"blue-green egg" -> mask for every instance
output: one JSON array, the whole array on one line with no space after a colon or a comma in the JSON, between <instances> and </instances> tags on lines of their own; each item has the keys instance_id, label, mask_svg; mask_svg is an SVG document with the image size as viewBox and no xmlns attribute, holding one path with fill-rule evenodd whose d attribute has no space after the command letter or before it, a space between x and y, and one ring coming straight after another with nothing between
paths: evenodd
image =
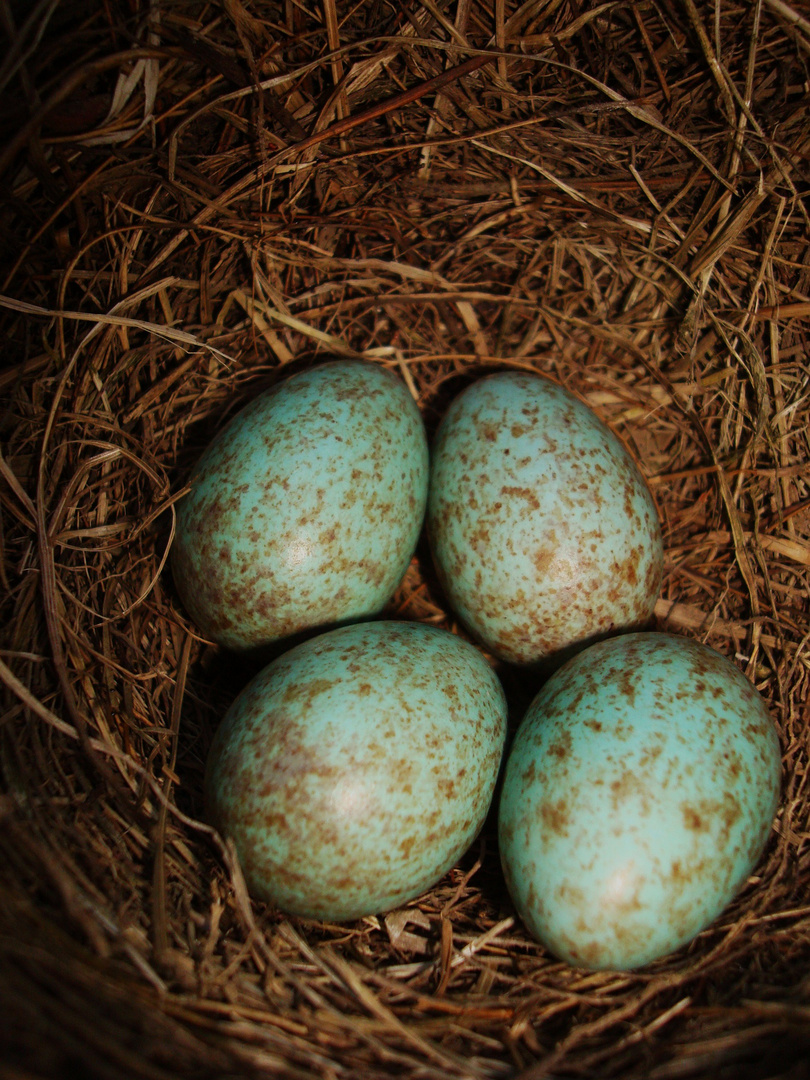
<instances>
[{"instance_id":1,"label":"blue-green egg","mask_svg":"<svg viewBox=\"0 0 810 1080\"><path fill-rule=\"evenodd\" d=\"M632 969L664 956L692 940L718 916L744 884L763 852L779 802L781 746L762 696L730 660L699 642L665 634L636 632L592 645L558 670L533 701L518 730L507 762L499 808L499 845L504 872L515 907L530 932L553 953L571 964L594 969Z\"/></svg>"},{"instance_id":2,"label":"blue-green egg","mask_svg":"<svg viewBox=\"0 0 810 1080\"><path fill-rule=\"evenodd\" d=\"M663 544L657 512L643 475L616 436L582 401L547 378L527 372L507 372L489 376L472 384L454 399L440 425L432 449L427 528L438 575L449 602L471 633L499 659L529 665L619 630L641 629L651 616L659 591L663 565Z\"/></svg>"},{"instance_id":3,"label":"blue-green egg","mask_svg":"<svg viewBox=\"0 0 810 1080\"><path fill-rule=\"evenodd\" d=\"M249 683L223 719L210 749L205 778L207 813L212 823L234 842L250 894L273 903L286 913L331 921L348 920L394 908L431 887L460 858L481 828L492 799L505 739L507 706L499 680L476 647L446 631L420 623L381 621L338 628L311 639L280 656Z\"/></svg>"},{"instance_id":4,"label":"blue-green egg","mask_svg":"<svg viewBox=\"0 0 810 1080\"><path fill-rule=\"evenodd\" d=\"M424 516L428 475L427 441L419 409L402 381L378 364L337 360L300 373L276 385L250 402L210 444L191 475L191 492L178 504L176 537L172 550L172 573L185 606L203 633L221 645L239 650L265 646L302 632L378 615L400 583L414 552Z\"/></svg>"}]
</instances>

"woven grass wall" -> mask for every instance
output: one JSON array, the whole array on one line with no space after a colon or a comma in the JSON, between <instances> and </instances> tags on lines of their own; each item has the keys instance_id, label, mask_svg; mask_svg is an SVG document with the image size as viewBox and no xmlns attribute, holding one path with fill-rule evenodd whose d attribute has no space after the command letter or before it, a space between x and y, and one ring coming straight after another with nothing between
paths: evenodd
<instances>
[{"instance_id":1,"label":"woven grass wall","mask_svg":"<svg viewBox=\"0 0 810 1080\"><path fill-rule=\"evenodd\" d=\"M0 326L0 692L0 1076L118 1078L475 1078L796 1078L810 1075L810 793L807 786L810 709L810 202L810 11L802 1L519 0L220 0L42 0L0 4ZM417 399L430 432L469 377L500 368L545 372L581 396L611 425L640 463L658 503L667 552L656 627L703 640L734 660L766 698L783 745L783 799L765 855L734 904L690 945L636 973L584 973L554 960L523 929L504 890L492 821L463 861L433 889L400 911L341 926L294 920L248 898L232 853L203 820L202 773L212 731L253 668L205 641L183 611L167 568L177 503L202 447L241 405L280 377L334 355L366 357L399 373ZM389 613L457 630L421 545ZM500 669L515 716L538 688L526 674Z\"/></svg>"}]
</instances>

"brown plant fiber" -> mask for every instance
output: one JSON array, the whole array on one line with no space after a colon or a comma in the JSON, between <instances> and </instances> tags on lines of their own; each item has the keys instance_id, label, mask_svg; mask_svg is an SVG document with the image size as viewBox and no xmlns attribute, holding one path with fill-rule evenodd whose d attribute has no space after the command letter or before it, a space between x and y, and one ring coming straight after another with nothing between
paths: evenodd
<instances>
[{"instance_id":1,"label":"brown plant fiber","mask_svg":"<svg viewBox=\"0 0 810 1080\"><path fill-rule=\"evenodd\" d=\"M810 365L810 11L803 0L632 0L590 4L574 0L322 0L102 0L0 2L0 319L4 343L0 381L0 1078L57 1078L505 1078L794 1079L810 1075ZM202 639L179 604L167 565L177 503L201 449L242 404L279 377L334 355L363 356L400 373L433 431L450 399L474 375L510 367L547 373L584 398L627 443L651 484L663 523L667 558L656 626L705 641L735 661L767 699L782 742L783 801L764 857L736 901L690 945L636 973L587 973L558 962L527 936L504 891L493 820L458 867L404 910L342 926L294 920L248 898L233 853L203 821L202 772L213 729L253 669ZM458 630L434 579L423 543L388 612ZM501 671L516 716L538 688L517 672Z\"/></svg>"}]
</instances>

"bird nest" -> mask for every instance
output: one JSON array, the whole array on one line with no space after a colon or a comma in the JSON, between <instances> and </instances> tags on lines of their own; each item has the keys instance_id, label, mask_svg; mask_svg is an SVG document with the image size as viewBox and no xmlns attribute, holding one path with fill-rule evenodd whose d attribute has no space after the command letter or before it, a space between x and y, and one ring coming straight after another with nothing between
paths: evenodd
<instances>
[{"instance_id":1,"label":"bird nest","mask_svg":"<svg viewBox=\"0 0 810 1080\"><path fill-rule=\"evenodd\" d=\"M3 345L0 481L2 640L0 987L3 1075L10 1078L345 1077L736 1077L805 1077L810 1048L810 795L807 778L810 683L810 246L808 240L810 21L798 2L495 0L376 2L59 0L2 6L0 260ZM765 696L782 742L782 803L765 854L734 903L687 947L636 972L585 972L557 961L525 932L505 892L491 820L465 858L432 889L401 909L340 926L297 919L248 898L234 852L205 821L201 795L205 756L218 720L255 669L205 640L183 611L166 564L191 466L216 430L261 388L329 356L365 357L398 373L415 396L431 433L457 389L484 371L516 369L546 373L588 402L624 441L648 478L663 524L666 555L656 626L707 642L733 660ZM459 632L421 546L387 612ZM524 672L501 670L515 716L538 689Z\"/></svg>"}]
</instances>

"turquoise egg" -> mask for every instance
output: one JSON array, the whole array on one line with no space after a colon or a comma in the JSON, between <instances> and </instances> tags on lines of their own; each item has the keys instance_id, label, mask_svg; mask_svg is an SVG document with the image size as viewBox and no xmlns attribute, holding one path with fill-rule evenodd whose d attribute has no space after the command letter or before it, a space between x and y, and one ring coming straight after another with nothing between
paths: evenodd
<instances>
[{"instance_id":1,"label":"turquoise egg","mask_svg":"<svg viewBox=\"0 0 810 1080\"><path fill-rule=\"evenodd\" d=\"M780 796L780 750L778 738L762 697L731 661L701 643L665 634L635 633L594 644L559 669L535 698L519 728L507 762L499 810L499 842L503 869L515 907L530 932L555 955L574 965L594 969L633 969L666 955L693 939L720 914L744 883L764 851Z\"/></svg>"},{"instance_id":2,"label":"turquoise egg","mask_svg":"<svg viewBox=\"0 0 810 1080\"><path fill-rule=\"evenodd\" d=\"M372 362L337 361L299 373L253 399L210 444L191 475L191 492L178 504L176 536L172 549L172 572L183 602L202 632L221 645L240 650L265 646L301 632L377 615L401 582L413 554L422 525L427 494L428 466L427 440L418 408L403 382Z\"/></svg>"},{"instance_id":3,"label":"turquoise egg","mask_svg":"<svg viewBox=\"0 0 810 1080\"><path fill-rule=\"evenodd\" d=\"M272 902L286 913L331 921L348 920L392 909L428 889L451 868L475 838L490 807L503 749L506 729L506 704L501 684L477 648L448 632L425 624L381 621L336 628L293 648L265 668L240 694L217 730L207 762L205 785L208 818L236 847L249 892L256 898Z\"/></svg>"},{"instance_id":4,"label":"turquoise egg","mask_svg":"<svg viewBox=\"0 0 810 1080\"><path fill-rule=\"evenodd\" d=\"M642 474L617 438L585 404L561 387L538 374L511 372L492 375L472 384L453 401L439 427L432 450L427 528L437 573L450 604L473 635L498 658L518 664L531 664L615 631L641 627L650 619L659 591L663 565L662 537L655 506Z\"/></svg>"}]
</instances>

